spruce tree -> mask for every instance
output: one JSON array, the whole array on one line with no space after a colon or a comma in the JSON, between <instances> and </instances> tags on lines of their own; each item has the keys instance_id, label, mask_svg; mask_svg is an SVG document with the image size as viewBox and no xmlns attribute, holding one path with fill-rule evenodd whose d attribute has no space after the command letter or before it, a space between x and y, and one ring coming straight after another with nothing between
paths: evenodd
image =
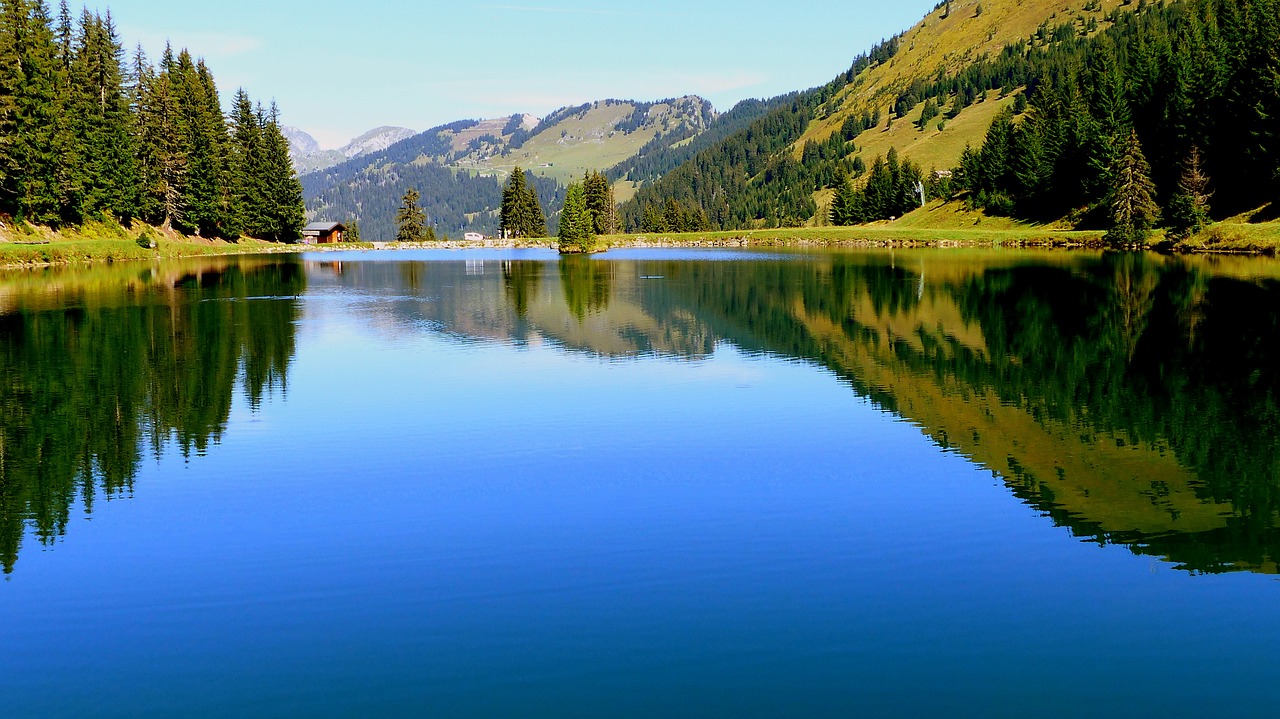
<instances>
[{"instance_id":1,"label":"spruce tree","mask_svg":"<svg viewBox=\"0 0 1280 719\"><path fill-rule=\"evenodd\" d=\"M269 112L260 118L263 141L263 179L265 199L264 218L263 223L267 230L262 238L278 242L297 242L301 236L301 230L305 222L305 207L302 187L290 158L288 143L280 126L278 106L272 102Z\"/></svg>"},{"instance_id":2,"label":"spruce tree","mask_svg":"<svg viewBox=\"0 0 1280 719\"><path fill-rule=\"evenodd\" d=\"M420 194L415 188L411 188L406 191L396 217L397 228L396 242L420 242L427 239L425 214L419 205Z\"/></svg>"},{"instance_id":3,"label":"spruce tree","mask_svg":"<svg viewBox=\"0 0 1280 719\"><path fill-rule=\"evenodd\" d=\"M16 39L16 27L20 13L20 3L13 0L0 0L0 215L18 215L17 201L21 168L19 157L17 96L22 82Z\"/></svg>"},{"instance_id":4,"label":"spruce tree","mask_svg":"<svg viewBox=\"0 0 1280 719\"><path fill-rule=\"evenodd\" d=\"M523 230L523 236L531 238L545 237L547 233L545 214L535 188L532 183L527 183L524 198L522 215L525 219L525 224Z\"/></svg>"},{"instance_id":5,"label":"spruce tree","mask_svg":"<svg viewBox=\"0 0 1280 719\"><path fill-rule=\"evenodd\" d=\"M182 229L205 237L224 237L229 235L229 195L227 191L226 149L228 145L226 130L213 78L202 61L197 63L185 48L179 53L173 77L181 128L179 139L187 161L185 181L182 186L181 201L183 208Z\"/></svg>"},{"instance_id":6,"label":"spruce tree","mask_svg":"<svg viewBox=\"0 0 1280 719\"><path fill-rule=\"evenodd\" d=\"M253 237L263 237L265 233L264 220L267 211L265 145L264 128L249 96L244 90L240 88L234 97L231 114L230 138L231 142L230 170L231 209L235 227L240 233Z\"/></svg>"},{"instance_id":7,"label":"spruce tree","mask_svg":"<svg viewBox=\"0 0 1280 719\"><path fill-rule=\"evenodd\" d=\"M1150 177L1150 167L1142 150L1137 133L1131 130L1127 138L1121 145L1116 165L1112 171L1112 194L1110 200L1112 227L1103 240L1112 247L1123 247L1139 245L1145 242L1159 215L1159 207L1155 200L1155 187Z\"/></svg>"},{"instance_id":8,"label":"spruce tree","mask_svg":"<svg viewBox=\"0 0 1280 719\"><path fill-rule=\"evenodd\" d=\"M618 230L617 208L615 203L613 189L607 178L603 173L588 171L584 179L584 192L587 205L593 216L595 233L599 235L609 235L616 234Z\"/></svg>"},{"instance_id":9,"label":"spruce tree","mask_svg":"<svg viewBox=\"0 0 1280 719\"><path fill-rule=\"evenodd\" d=\"M546 236L546 225L545 216L535 189L523 170L516 167L503 191L500 213L500 229L505 237L514 238L530 238Z\"/></svg>"},{"instance_id":10,"label":"spruce tree","mask_svg":"<svg viewBox=\"0 0 1280 719\"><path fill-rule=\"evenodd\" d=\"M585 191L583 185L575 183L567 189L565 202L561 214L558 234L559 250L562 254L569 254L591 252L594 248L596 236L594 219L591 211L587 206Z\"/></svg>"},{"instance_id":11,"label":"spruce tree","mask_svg":"<svg viewBox=\"0 0 1280 719\"><path fill-rule=\"evenodd\" d=\"M1198 147L1193 146L1183 165L1183 172L1179 181L1178 190L1170 201L1166 217L1171 234L1177 237L1186 237L1197 233L1210 222L1210 201L1212 194L1208 189L1210 179L1204 171Z\"/></svg>"},{"instance_id":12,"label":"spruce tree","mask_svg":"<svg viewBox=\"0 0 1280 719\"><path fill-rule=\"evenodd\" d=\"M861 218L857 216L857 191L851 178L846 177L836 186L829 213L829 221L836 226L850 226L859 223Z\"/></svg>"},{"instance_id":13,"label":"spruce tree","mask_svg":"<svg viewBox=\"0 0 1280 719\"><path fill-rule=\"evenodd\" d=\"M178 61L170 46L166 45L158 70L149 85L145 102L150 106L147 114L149 123L142 131L148 136L142 144L153 152L156 169L155 185L148 188L157 207L156 219L166 229L185 223L184 185L186 180L188 162L184 118L180 109L179 94Z\"/></svg>"},{"instance_id":14,"label":"spruce tree","mask_svg":"<svg viewBox=\"0 0 1280 719\"><path fill-rule=\"evenodd\" d=\"M87 217L110 216L128 223L137 211L139 178L132 125L134 120L125 90L121 64L123 52L110 15L104 18L86 13L82 16L72 66L72 77L77 91L78 137L83 159L83 204L81 214Z\"/></svg>"},{"instance_id":15,"label":"spruce tree","mask_svg":"<svg viewBox=\"0 0 1280 719\"><path fill-rule=\"evenodd\" d=\"M66 106L70 87L64 63L61 59L47 7L42 0L4 0L0 7L0 30L5 35L6 55L0 86L11 98L3 161L4 186L0 190L0 208L20 221L60 226L70 219L68 210L76 201L73 171L76 167L74 137L69 124L70 114ZM71 168L62 164L70 157Z\"/></svg>"},{"instance_id":16,"label":"spruce tree","mask_svg":"<svg viewBox=\"0 0 1280 719\"><path fill-rule=\"evenodd\" d=\"M163 173L160 160L161 154L159 109L155 103L157 77L140 44L134 52L130 65L128 95L132 113L131 140L136 152L136 198L135 215L152 225L164 222L164 205L162 201Z\"/></svg>"},{"instance_id":17,"label":"spruce tree","mask_svg":"<svg viewBox=\"0 0 1280 719\"><path fill-rule=\"evenodd\" d=\"M528 221L524 214L527 209L527 193L525 173L521 167L515 167L504 189L500 209L500 231L504 237L513 238L524 237L523 233L528 225Z\"/></svg>"}]
</instances>

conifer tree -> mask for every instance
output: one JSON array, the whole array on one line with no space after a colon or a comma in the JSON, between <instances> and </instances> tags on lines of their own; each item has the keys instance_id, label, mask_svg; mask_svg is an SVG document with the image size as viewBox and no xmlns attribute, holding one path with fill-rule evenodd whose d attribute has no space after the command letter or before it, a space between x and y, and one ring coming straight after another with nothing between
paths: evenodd
<instances>
[{"instance_id":1,"label":"conifer tree","mask_svg":"<svg viewBox=\"0 0 1280 719\"><path fill-rule=\"evenodd\" d=\"M420 194L415 188L411 188L406 191L396 217L397 228L396 241L401 242L420 242L427 239L426 216L419 205Z\"/></svg>"},{"instance_id":2,"label":"conifer tree","mask_svg":"<svg viewBox=\"0 0 1280 719\"><path fill-rule=\"evenodd\" d=\"M173 77L181 128L180 141L187 161L185 181L182 186L181 202L183 207L182 228L205 237L224 237L228 235L228 194L226 190L227 176L225 164L226 130L212 77L202 61L197 63L186 49L179 53Z\"/></svg>"},{"instance_id":3,"label":"conifer tree","mask_svg":"<svg viewBox=\"0 0 1280 719\"><path fill-rule=\"evenodd\" d=\"M526 219L523 236L533 238L544 237L548 234L547 230L545 214L535 188L532 183L528 183L526 189L523 202L525 210L522 214Z\"/></svg>"},{"instance_id":4,"label":"conifer tree","mask_svg":"<svg viewBox=\"0 0 1280 719\"><path fill-rule=\"evenodd\" d=\"M1210 208L1209 204L1212 194L1208 189L1210 179L1204 171L1198 147L1193 146L1183 165L1183 172L1179 181L1178 190L1171 200L1166 214L1169 227L1175 237L1187 237L1200 231L1210 220Z\"/></svg>"},{"instance_id":5,"label":"conifer tree","mask_svg":"<svg viewBox=\"0 0 1280 719\"><path fill-rule=\"evenodd\" d=\"M504 237L515 238L522 237L528 221L524 214L527 208L527 192L525 175L522 168L516 167L512 173L503 192L500 210L500 229Z\"/></svg>"},{"instance_id":6,"label":"conifer tree","mask_svg":"<svg viewBox=\"0 0 1280 719\"><path fill-rule=\"evenodd\" d=\"M148 61L140 44L135 50L131 62L129 77L128 97L132 114L131 131L131 143L135 149L137 178L135 190L136 204L134 215L149 223L156 224L163 222L164 212L162 200L163 173L160 161L161 154L158 109L154 101L157 79L154 69Z\"/></svg>"},{"instance_id":7,"label":"conifer tree","mask_svg":"<svg viewBox=\"0 0 1280 719\"><path fill-rule=\"evenodd\" d=\"M837 186L831 207L830 220L833 225L840 226L850 226L866 222L862 196L858 191L852 178L845 177L843 181Z\"/></svg>"},{"instance_id":8,"label":"conifer tree","mask_svg":"<svg viewBox=\"0 0 1280 719\"><path fill-rule=\"evenodd\" d=\"M155 221L159 221L166 230L185 222L184 186L186 181L188 160L185 136L184 120L179 101L178 61L170 46L166 45L158 70L149 85L145 102L150 106L147 115L150 124L142 129L147 136L143 144L153 151L156 168L156 184L150 189L158 209Z\"/></svg>"},{"instance_id":9,"label":"conifer tree","mask_svg":"<svg viewBox=\"0 0 1280 719\"><path fill-rule=\"evenodd\" d=\"M504 236L512 238L529 238L546 236L546 225L545 216L533 185L529 182L525 172L517 166L504 189L500 211L500 228Z\"/></svg>"},{"instance_id":10,"label":"conifer tree","mask_svg":"<svg viewBox=\"0 0 1280 719\"><path fill-rule=\"evenodd\" d=\"M264 128L249 96L244 90L240 88L234 97L230 119L231 163L230 181L231 211L235 227L240 233L260 238L265 235L264 219L267 212L267 201L265 187L266 168Z\"/></svg>"},{"instance_id":11,"label":"conifer tree","mask_svg":"<svg viewBox=\"0 0 1280 719\"><path fill-rule=\"evenodd\" d=\"M603 173L587 171L583 184L586 203L588 208L592 212L595 234L600 235L609 235L616 234L618 230L618 223L617 210L612 186Z\"/></svg>"},{"instance_id":12,"label":"conifer tree","mask_svg":"<svg viewBox=\"0 0 1280 719\"><path fill-rule=\"evenodd\" d=\"M583 185L575 183L567 189L565 202L561 213L558 236L559 250L562 254L581 253L593 251L596 237L594 219L591 211L587 206L586 197Z\"/></svg>"},{"instance_id":13,"label":"conifer tree","mask_svg":"<svg viewBox=\"0 0 1280 719\"><path fill-rule=\"evenodd\" d=\"M305 208L302 187L290 158L288 143L280 126L278 106L273 102L268 113L260 118L263 141L263 177L265 206L261 212L265 229L263 239L279 242L295 242L299 240L304 221ZM423 237L430 239L431 231L429 227Z\"/></svg>"},{"instance_id":14,"label":"conifer tree","mask_svg":"<svg viewBox=\"0 0 1280 719\"><path fill-rule=\"evenodd\" d=\"M0 5L0 32L5 37L3 50L6 54L0 87L10 98L10 116L5 137L3 186L0 190L0 210L22 221L59 226L68 219L66 210L75 199L74 182L63 162L70 157L74 163L74 141L66 105L69 86L65 65L61 60L47 7L42 0L4 0Z\"/></svg>"},{"instance_id":15,"label":"conifer tree","mask_svg":"<svg viewBox=\"0 0 1280 719\"><path fill-rule=\"evenodd\" d=\"M1121 146L1116 165L1111 174L1113 186L1112 194L1110 199L1112 227L1103 240L1112 247L1134 246L1145 242L1159 215L1159 207L1155 200L1155 187L1150 178L1150 167L1143 153L1137 133L1131 130L1127 138Z\"/></svg>"},{"instance_id":16,"label":"conifer tree","mask_svg":"<svg viewBox=\"0 0 1280 719\"><path fill-rule=\"evenodd\" d=\"M17 24L21 15L21 3L14 0L0 0L0 214L13 215L17 213L17 198L19 194L20 171L18 133L18 112L16 98L22 83L16 38Z\"/></svg>"},{"instance_id":17,"label":"conifer tree","mask_svg":"<svg viewBox=\"0 0 1280 719\"><path fill-rule=\"evenodd\" d=\"M82 157L83 195L81 214L87 217L110 216L128 223L137 211L139 179L132 126L133 120L121 70L122 50L110 14L104 18L86 13L81 18L72 65L72 79L77 90L75 104L79 122L78 137Z\"/></svg>"},{"instance_id":18,"label":"conifer tree","mask_svg":"<svg viewBox=\"0 0 1280 719\"><path fill-rule=\"evenodd\" d=\"M302 190L288 158L288 148L274 113L255 112L246 97L237 97L234 128L239 134L233 144L212 73L203 62L167 46L158 68L152 67L139 47L127 66L112 16L85 11L75 21L65 0L51 19L45 0L0 0L0 214L22 221L59 227L97 218L113 218L127 223L137 219L210 237L235 238L246 225L261 230L261 236L282 240L295 239L303 221Z\"/></svg>"}]
</instances>

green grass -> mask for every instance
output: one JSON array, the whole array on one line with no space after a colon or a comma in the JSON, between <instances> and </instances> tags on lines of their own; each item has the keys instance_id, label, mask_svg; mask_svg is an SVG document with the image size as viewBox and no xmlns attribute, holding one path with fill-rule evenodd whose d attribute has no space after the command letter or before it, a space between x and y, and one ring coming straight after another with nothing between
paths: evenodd
<instances>
[{"instance_id":1,"label":"green grass","mask_svg":"<svg viewBox=\"0 0 1280 719\"><path fill-rule=\"evenodd\" d=\"M0 239L0 268L5 269L86 263L148 260L160 258L299 251L299 246L245 239L235 243L184 237L175 233L163 233L153 228L141 226L128 230L115 225L93 223L79 228L55 232L42 228L24 228L20 231L11 231ZM155 249L146 248L138 240L144 233L156 241Z\"/></svg>"},{"instance_id":2,"label":"green grass","mask_svg":"<svg viewBox=\"0 0 1280 719\"><path fill-rule=\"evenodd\" d=\"M650 244L667 245L736 245L759 246L818 245L877 246L882 245L922 246L980 245L987 246L1082 246L1099 244L1102 232L1074 231L1036 227L996 228L921 228L887 224L853 227L811 227L692 233L642 233L601 238L604 245L613 248Z\"/></svg>"},{"instance_id":3,"label":"green grass","mask_svg":"<svg viewBox=\"0 0 1280 719\"><path fill-rule=\"evenodd\" d=\"M1241 253L1274 255L1280 252L1280 222L1255 223L1227 221L1212 225L1194 236L1173 245L1175 251L1206 253Z\"/></svg>"},{"instance_id":4,"label":"green grass","mask_svg":"<svg viewBox=\"0 0 1280 719\"><path fill-rule=\"evenodd\" d=\"M891 149L896 149L902 157L912 160L925 171L952 169L957 166L966 147L981 147L988 129L999 111L1014 104L1014 96L1000 98L998 92L991 92L983 102L970 106L954 119L945 120L945 129L939 131L938 124L943 118L935 118L922 131L915 124L921 116L925 103L918 104L906 118L894 121L891 128L885 123L859 135L855 140L859 155L869 167L876 157L886 157Z\"/></svg>"}]
</instances>

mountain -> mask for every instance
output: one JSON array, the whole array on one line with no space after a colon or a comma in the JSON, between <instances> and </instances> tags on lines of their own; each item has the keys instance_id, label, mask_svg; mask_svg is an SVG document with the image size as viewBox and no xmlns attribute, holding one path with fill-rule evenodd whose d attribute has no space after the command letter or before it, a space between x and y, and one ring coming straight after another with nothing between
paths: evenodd
<instances>
[{"instance_id":1,"label":"mountain","mask_svg":"<svg viewBox=\"0 0 1280 719\"><path fill-rule=\"evenodd\" d=\"M364 239L386 239L394 236L394 214L405 191L412 186L422 194L424 207L437 232L456 236L459 232L497 233L501 186L518 166L532 175L553 230L564 187L590 170L607 170L655 148L667 148L686 143L714 126L720 116L708 101L698 97L683 97L651 102L608 99L560 109L540 120L526 113L488 120L463 120L438 127L302 177L309 215L316 219L357 220Z\"/></svg>"},{"instance_id":2,"label":"mountain","mask_svg":"<svg viewBox=\"0 0 1280 719\"><path fill-rule=\"evenodd\" d=\"M1197 235L1213 218L1258 224L1280 215L1280 98L1275 77L1280 76L1280 7L1272 0L1180 0L1156 3L1125 0L952 0L940 3L918 25L870 50L829 83L802 93L641 188L618 212L632 231L681 231L819 224L907 223L919 228L920 187L929 198L1028 223L1107 231L1106 242L1121 247L1146 244L1158 225L1173 242ZM1232 239L1216 229L1203 242ZM960 219L962 212L943 212L936 217Z\"/></svg>"},{"instance_id":3,"label":"mountain","mask_svg":"<svg viewBox=\"0 0 1280 719\"><path fill-rule=\"evenodd\" d=\"M309 134L299 128L288 126L282 127L282 132L289 144L289 149L291 158L303 157L321 152L320 146L317 140Z\"/></svg>"},{"instance_id":4,"label":"mountain","mask_svg":"<svg viewBox=\"0 0 1280 719\"><path fill-rule=\"evenodd\" d=\"M282 127L284 134L289 143L291 158L297 171L301 175L331 167L349 159L384 150L393 144L414 135L414 131L406 128L384 126L369 131L359 136L338 150L323 150L316 139L298 127Z\"/></svg>"},{"instance_id":5,"label":"mountain","mask_svg":"<svg viewBox=\"0 0 1280 719\"><path fill-rule=\"evenodd\" d=\"M706 227L727 229L823 222L831 194L828 189L844 175L857 175L891 149L926 170L955 168L966 146L980 146L990 124L1000 111L1013 105L1018 90L1028 85L1028 76L1005 76L999 71L1028 64L1014 61L1034 58L1066 34L1074 39L1097 37L1124 14L1136 11L1140 4L1122 0L954 0L942 2L917 25L858 56L849 68L825 85L794 94L794 99L712 146L642 191L621 209L628 228L638 230L669 206L685 207L704 216ZM943 113L927 122L920 122L930 99Z\"/></svg>"},{"instance_id":6,"label":"mountain","mask_svg":"<svg viewBox=\"0 0 1280 719\"><path fill-rule=\"evenodd\" d=\"M369 131L359 136L343 147L338 151L347 159L358 157L384 150L396 143L415 135L415 130L399 127L384 126Z\"/></svg>"}]
</instances>

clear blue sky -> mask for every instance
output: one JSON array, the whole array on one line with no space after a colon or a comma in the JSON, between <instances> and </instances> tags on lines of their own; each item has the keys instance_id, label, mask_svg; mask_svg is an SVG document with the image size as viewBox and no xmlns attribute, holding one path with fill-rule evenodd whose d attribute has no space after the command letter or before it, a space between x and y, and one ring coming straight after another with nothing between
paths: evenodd
<instances>
[{"instance_id":1,"label":"clear blue sky","mask_svg":"<svg viewBox=\"0 0 1280 719\"><path fill-rule=\"evenodd\" d=\"M141 43L154 58L167 39L206 58L225 95L242 85L256 98L279 101L285 123L302 127L330 147L377 125L398 125L420 130L457 119L499 117L522 111L542 115L560 106L607 98L652 99L689 94L703 95L723 111L743 98L770 96L827 82L876 41L911 26L936 4L934 0L793 0L782 2L714 0L637 0L629 3L582 0L411 1L407 0L217 0L210 2L162 0L101 0L111 9L126 45Z\"/></svg>"}]
</instances>

